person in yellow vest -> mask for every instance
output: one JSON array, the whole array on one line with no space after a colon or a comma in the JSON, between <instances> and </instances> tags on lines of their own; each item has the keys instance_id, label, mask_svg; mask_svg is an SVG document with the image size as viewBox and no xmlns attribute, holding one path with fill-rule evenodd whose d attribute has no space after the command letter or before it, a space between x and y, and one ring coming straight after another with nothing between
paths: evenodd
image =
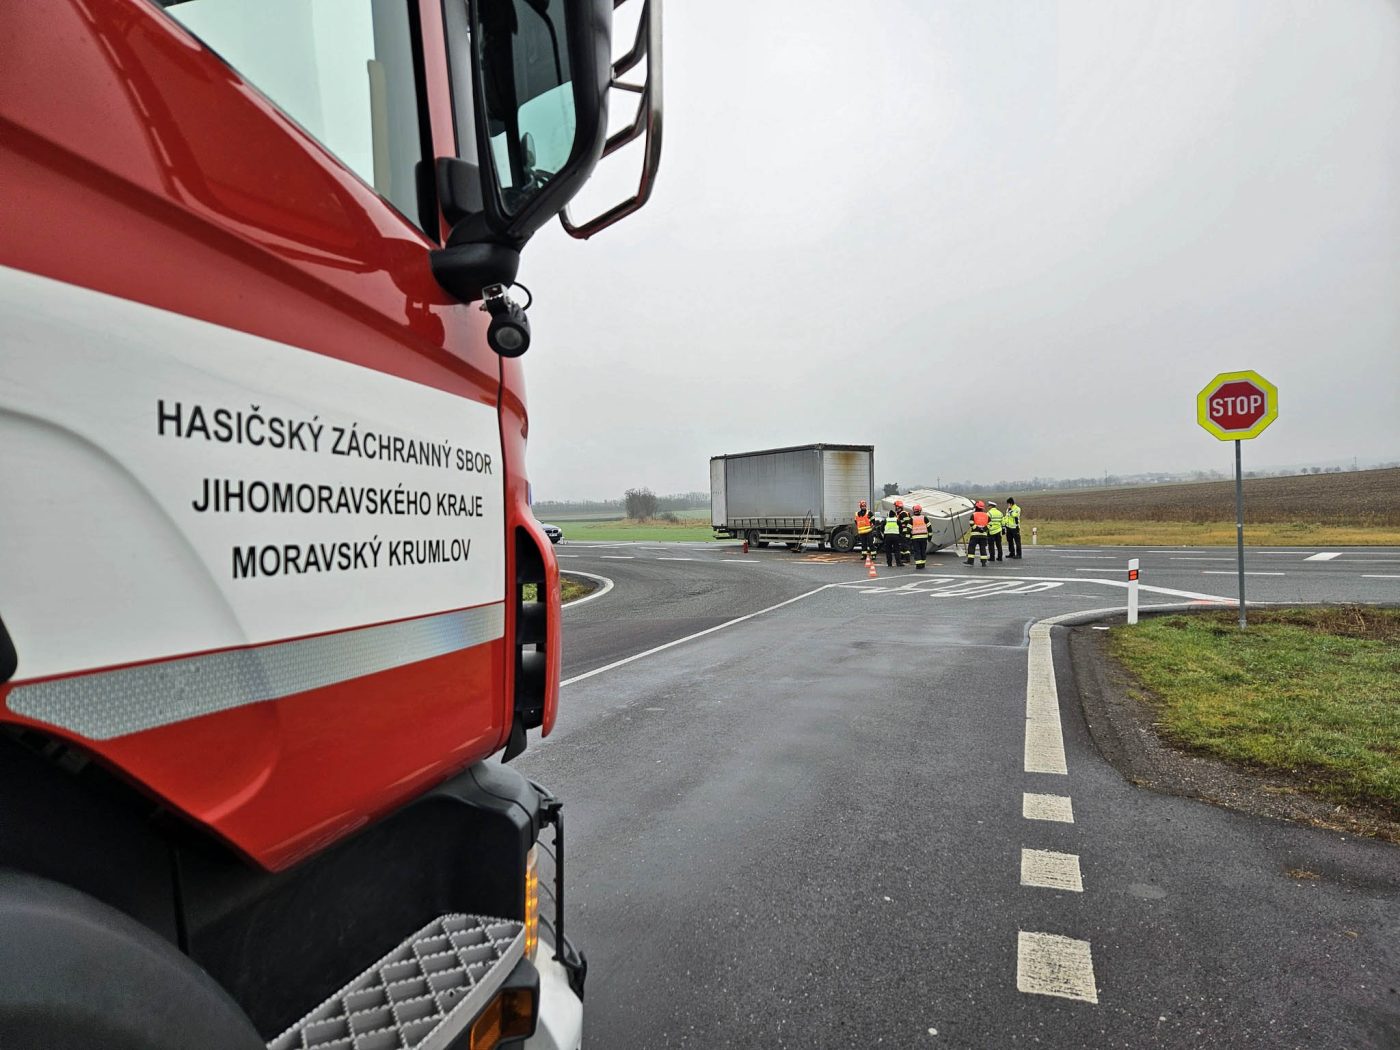
<instances>
[{"instance_id":1,"label":"person in yellow vest","mask_svg":"<svg viewBox=\"0 0 1400 1050\"><path fill-rule=\"evenodd\" d=\"M1002 533L1004 526L1004 515L995 501L988 501L987 512L989 518L988 533L988 541L993 561L999 562L1003 561Z\"/></svg>"},{"instance_id":2,"label":"person in yellow vest","mask_svg":"<svg viewBox=\"0 0 1400 1050\"><path fill-rule=\"evenodd\" d=\"M872 545L874 525L866 501L861 499L854 520L856 531L856 548L858 552L863 552L867 558L872 556Z\"/></svg>"},{"instance_id":3,"label":"person in yellow vest","mask_svg":"<svg viewBox=\"0 0 1400 1050\"><path fill-rule=\"evenodd\" d=\"M882 543L888 568L903 564L904 557L903 550L903 530L901 518L903 507L902 501L896 501L895 510L889 514L885 520L882 539Z\"/></svg>"},{"instance_id":4,"label":"person in yellow vest","mask_svg":"<svg viewBox=\"0 0 1400 1050\"><path fill-rule=\"evenodd\" d=\"M989 519L985 503L979 500L975 502L967 542L967 552L966 565L972 565L974 550L978 550L980 554L980 565L987 565L988 552L987 548Z\"/></svg>"},{"instance_id":5,"label":"person in yellow vest","mask_svg":"<svg viewBox=\"0 0 1400 1050\"><path fill-rule=\"evenodd\" d=\"M1008 497L1004 523L1004 531L1006 535L1007 557L1013 559L1021 559L1022 555L1020 526L1021 508L1013 498Z\"/></svg>"},{"instance_id":6,"label":"person in yellow vest","mask_svg":"<svg viewBox=\"0 0 1400 1050\"><path fill-rule=\"evenodd\" d=\"M931 522L924 514L922 507L917 503L913 506L910 518L910 538L915 571L923 571L926 567L926 561Z\"/></svg>"}]
</instances>

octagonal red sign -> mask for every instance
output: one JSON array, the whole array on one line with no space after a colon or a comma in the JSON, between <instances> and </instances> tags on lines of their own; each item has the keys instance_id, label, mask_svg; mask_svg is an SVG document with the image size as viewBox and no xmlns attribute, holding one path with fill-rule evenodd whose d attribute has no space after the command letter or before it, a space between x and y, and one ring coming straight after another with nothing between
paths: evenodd
<instances>
[{"instance_id":1,"label":"octagonal red sign","mask_svg":"<svg viewBox=\"0 0 1400 1050\"><path fill-rule=\"evenodd\" d=\"M1268 397L1266 392L1251 381L1234 381L1223 384L1207 395L1208 410L1211 420L1223 430L1247 430L1262 418L1268 408Z\"/></svg>"}]
</instances>

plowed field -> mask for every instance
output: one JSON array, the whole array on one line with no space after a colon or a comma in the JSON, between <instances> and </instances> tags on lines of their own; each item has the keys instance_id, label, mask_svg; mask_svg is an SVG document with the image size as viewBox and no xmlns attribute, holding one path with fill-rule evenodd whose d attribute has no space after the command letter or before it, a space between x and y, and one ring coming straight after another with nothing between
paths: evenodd
<instances>
[{"instance_id":1,"label":"plowed field","mask_svg":"<svg viewBox=\"0 0 1400 1050\"><path fill-rule=\"evenodd\" d=\"M1391 469L1251 479L1244 480L1245 522L1295 523L1315 525L1400 526L1400 467ZM1234 521L1234 480L1228 481L1134 487L1027 495L1022 501L1027 518L1039 521L1147 521L1200 523Z\"/></svg>"}]
</instances>

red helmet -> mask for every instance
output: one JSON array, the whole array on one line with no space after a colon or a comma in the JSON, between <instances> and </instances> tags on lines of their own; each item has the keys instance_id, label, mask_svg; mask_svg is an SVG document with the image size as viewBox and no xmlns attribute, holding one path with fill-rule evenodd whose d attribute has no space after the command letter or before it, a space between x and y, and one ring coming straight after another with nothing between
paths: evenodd
<instances>
[{"instance_id":1,"label":"red helmet","mask_svg":"<svg viewBox=\"0 0 1400 1050\"><path fill-rule=\"evenodd\" d=\"M975 510L986 510L984 501L978 500L975 504Z\"/></svg>"},{"instance_id":2,"label":"red helmet","mask_svg":"<svg viewBox=\"0 0 1400 1050\"><path fill-rule=\"evenodd\" d=\"M917 514L922 513L922 509L921 505L916 503L913 507L913 512Z\"/></svg>"},{"instance_id":3,"label":"red helmet","mask_svg":"<svg viewBox=\"0 0 1400 1050\"><path fill-rule=\"evenodd\" d=\"M902 508L904 505L902 499L895 499L894 504L895 508Z\"/></svg>"}]
</instances>

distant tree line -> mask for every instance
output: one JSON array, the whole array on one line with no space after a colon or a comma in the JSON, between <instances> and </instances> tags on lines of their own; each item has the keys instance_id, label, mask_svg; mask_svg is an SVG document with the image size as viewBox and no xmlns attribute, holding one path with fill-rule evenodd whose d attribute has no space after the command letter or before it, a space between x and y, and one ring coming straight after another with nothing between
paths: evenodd
<instances>
[{"instance_id":1,"label":"distant tree line","mask_svg":"<svg viewBox=\"0 0 1400 1050\"><path fill-rule=\"evenodd\" d=\"M1010 495L1019 497L1022 493L1172 484L1231 480L1234 473L1217 470L1194 470L1183 472L1153 472L1128 475L1105 474L1085 477L1058 478L1037 476L1029 479L1001 480L992 483L961 480L926 482L903 488L890 484L884 485L885 495L922 488L930 488L970 496L990 496L994 498ZM1334 465L1308 466L1246 471L1245 478L1283 477L1332 473L1357 470L1357 465L1346 466ZM1384 469L1400 464L1380 463L1370 469Z\"/></svg>"},{"instance_id":2,"label":"distant tree line","mask_svg":"<svg viewBox=\"0 0 1400 1050\"><path fill-rule=\"evenodd\" d=\"M628 504L628 497L633 493L643 493L654 502L645 517L654 517L660 514L709 509L710 493L701 491L657 495L645 486L628 489L623 498L610 500L536 500L532 506L537 517L546 518L552 515L579 515L592 514L602 517L613 515L635 516Z\"/></svg>"}]
</instances>

